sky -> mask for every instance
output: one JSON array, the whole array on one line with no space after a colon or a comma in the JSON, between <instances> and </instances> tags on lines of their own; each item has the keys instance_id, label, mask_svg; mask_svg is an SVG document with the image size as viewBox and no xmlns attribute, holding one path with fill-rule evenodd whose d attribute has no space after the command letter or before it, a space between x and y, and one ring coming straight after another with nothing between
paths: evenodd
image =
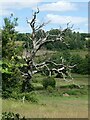
<instances>
[{"instance_id":1,"label":"sky","mask_svg":"<svg viewBox=\"0 0 90 120\"><path fill-rule=\"evenodd\" d=\"M10 17L10 14L13 13L14 17L18 17L18 26L14 29L17 29L15 30L21 33L30 33L31 31L29 24L27 24L26 20L27 18L30 22L31 21L33 13L34 12L37 10L37 6L39 8L40 12L37 17L37 21L36 23L40 25L41 23L51 21L44 27L42 28L46 31L47 31L51 29L59 29L61 27L63 29L64 29L69 21L71 26L74 25L73 28L75 31L79 31L81 33L88 33L88 0L11 0L0 0L0 29L4 25L3 18L8 17Z\"/></svg>"}]
</instances>

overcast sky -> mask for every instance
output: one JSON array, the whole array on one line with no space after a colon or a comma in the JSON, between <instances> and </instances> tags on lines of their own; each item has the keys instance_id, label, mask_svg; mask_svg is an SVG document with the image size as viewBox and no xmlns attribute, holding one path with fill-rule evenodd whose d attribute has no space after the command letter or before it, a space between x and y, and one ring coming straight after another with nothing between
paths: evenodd
<instances>
[{"instance_id":1,"label":"overcast sky","mask_svg":"<svg viewBox=\"0 0 90 120\"><path fill-rule=\"evenodd\" d=\"M17 17L19 18L18 23L19 24L16 28L17 31L27 33L31 32L31 30L29 26L26 21L26 18L28 18L28 20L31 20L33 11L35 11L37 7L40 9L40 12L37 17L37 22L38 24L49 21L50 20L51 22L42 29L45 29L46 31L54 28L60 28L60 25L63 29L69 21L70 23L71 21L71 25L74 24L74 27L73 27L76 31L83 32L88 32L88 0L65 0L31 0L0 0L0 27L2 27L3 23L3 18L5 17L9 17L12 12L16 18Z\"/></svg>"}]
</instances>

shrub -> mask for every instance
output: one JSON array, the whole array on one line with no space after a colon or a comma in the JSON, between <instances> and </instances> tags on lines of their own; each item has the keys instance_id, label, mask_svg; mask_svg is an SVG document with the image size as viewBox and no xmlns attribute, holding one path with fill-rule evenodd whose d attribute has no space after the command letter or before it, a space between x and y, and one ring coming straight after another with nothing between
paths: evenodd
<instances>
[{"instance_id":1,"label":"shrub","mask_svg":"<svg viewBox=\"0 0 90 120\"><path fill-rule=\"evenodd\" d=\"M9 91L2 91L2 98L6 99L11 97L11 92Z\"/></svg>"},{"instance_id":2,"label":"shrub","mask_svg":"<svg viewBox=\"0 0 90 120\"><path fill-rule=\"evenodd\" d=\"M80 89L79 85L75 84L72 84L63 86L59 87L61 88L65 88L76 89Z\"/></svg>"},{"instance_id":3,"label":"shrub","mask_svg":"<svg viewBox=\"0 0 90 120\"><path fill-rule=\"evenodd\" d=\"M23 81L22 88L22 90L20 91L25 92L30 92L34 90L34 86L33 85L30 81L26 82L28 81ZM27 84L27 88L26 86ZM25 87L26 87L26 88L25 89Z\"/></svg>"},{"instance_id":4,"label":"shrub","mask_svg":"<svg viewBox=\"0 0 90 120\"><path fill-rule=\"evenodd\" d=\"M66 93L70 95L76 95L81 96L79 95L84 95L88 94L88 90L82 89L84 90L80 89L76 89L78 90L70 90L63 92L63 94Z\"/></svg>"},{"instance_id":5,"label":"shrub","mask_svg":"<svg viewBox=\"0 0 90 120\"><path fill-rule=\"evenodd\" d=\"M24 93L20 93L12 92L11 96L9 97L11 98L19 100L20 100L24 99L22 98L25 97L25 100L37 103L38 101L38 99L36 97L34 92Z\"/></svg>"},{"instance_id":6,"label":"shrub","mask_svg":"<svg viewBox=\"0 0 90 120\"><path fill-rule=\"evenodd\" d=\"M53 92L53 87L52 86L48 86L47 89L48 92L51 93Z\"/></svg>"},{"instance_id":7,"label":"shrub","mask_svg":"<svg viewBox=\"0 0 90 120\"><path fill-rule=\"evenodd\" d=\"M10 112L3 112L2 115L2 119L0 120L26 120L26 118L25 117L21 118L20 119L20 114L18 113L14 114L16 113Z\"/></svg>"},{"instance_id":8,"label":"shrub","mask_svg":"<svg viewBox=\"0 0 90 120\"><path fill-rule=\"evenodd\" d=\"M19 99L19 94L15 91L13 91L10 97L15 99Z\"/></svg>"},{"instance_id":9,"label":"shrub","mask_svg":"<svg viewBox=\"0 0 90 120\"><path fill-rule=\"evenodd\" d=\"M22 99L25 95L25 100L37 103L38 101L38 100L35 95L34 93L21 93L23 94L19 94L19 99Z\"/></svg>"},{"instance_id":10,"label":"shrub","mask_svg":"<svg viewBox=\"0 0 90 120\"><path fill-rule=\"evenodd\" d=\"M44 88L46 89L49 85L50 86L53 88L55 88L56 82L54 78L52 77L48 77L44 78L42 83ZM50 89L51 89L52 88L50 88Z\"/></svg>"},{"instance_id":11,"label":"shrub","mask_svg":"<svg viewBox=\"0 0 90 120\"><path fill-rule=\"evenodd\" d=\"M79 95L80 94L79 91L75 90L68 90L66 93L70 95Z\"/></svg>"}]
</instances>

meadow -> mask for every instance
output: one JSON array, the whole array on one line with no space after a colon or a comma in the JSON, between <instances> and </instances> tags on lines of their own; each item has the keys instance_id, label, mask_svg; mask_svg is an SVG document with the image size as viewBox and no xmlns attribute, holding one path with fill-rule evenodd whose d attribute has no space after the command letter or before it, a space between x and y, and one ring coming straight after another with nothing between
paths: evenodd
<instances>
[{"instance_id":1,"label":"meadow","mask_svg":"<svg viewBox=\"0 0 90 120\"><path fill-rule=\"evenodd\" d=\"M77 33L72 31L67 24L67 28L62 30L52 29L49 31L44 30L41 28L45 25L41 24L37 27L36 21L36 17L39 12L39 8L38 11L33 13L33 17L30 22L26 21L30 24L31 30L30 34L26 33L19 33L19 31L16 31L15 28L18 24L18 18L14 18L13 13L10 17L5 17L3 23L4 21L3 29L1 29L2 35L3 44L2 49L3 57L2 55L3 62L0 62L1 66L0 67L0 71L3 77L2 84L2 96L2 100L0 97L0 106L2 106L2 116L2 120L9 119L21 116L21 117L25 116L25 118L88 118L88 85L89 87L88 80L88 64L90 57L88 53L89 43L89 38L86 42L86 38L89 34L82 34L78 32ZM61 73L59 72L65 73L73 65L75 65L75 69L71 71L72 73L73 81L67 82L60 78L56 78L56 72ZM50 77L47 73L50 70L57 71ZM56 44L50 45L48 42L56 42ZM62 63L64 67L60 67L60 65L56 65L59 63ZM58 63L53 65L52 66L53 62ZM70 76L65 76L69 79L70 79ZM48 64L44 66L44 62ZM35 75L33 75L37 72L40 72ZM50 60L47 63L46 60ZM67 42L69 46L66 45ZM42 73L46 74L41 75ZM15 113L17 116L14 116ZM48 43L48 47L46 44ZM39 64L43 62L43 64Z\"/></svg>"},{"instance_id":2,"label":"meadow","mask_svg":"<svg viewBox=\"0 0 90 120\"><path fill-rule=\"evenodd\" d=\"M43 90L40 82L42 78L40 75L35 76L36 79L33 84L36 88L36 90L34 92L35 96L38 100L37 104L29 101L25 101L23 104L22 100L7 99L3 99L2 102L2 112L6 112L4 111L10 112L10 111L15 113L19 113L22 117L25 116L27 118L88 118L88 87L87 89L88 81L88 76L86 75L82 75L74 74L72 75L74 79L74 83L84 87L84 88L78 89L74 88L72 89L71 90L69 86L73 84L73 82L66 82L61 79L56 79L56 90L51 91L51 92L47 90ZM63 93L68 93L68 96L64 96ZM70 92L67 92L68 91Z\"/></svg>"}]
</instances>

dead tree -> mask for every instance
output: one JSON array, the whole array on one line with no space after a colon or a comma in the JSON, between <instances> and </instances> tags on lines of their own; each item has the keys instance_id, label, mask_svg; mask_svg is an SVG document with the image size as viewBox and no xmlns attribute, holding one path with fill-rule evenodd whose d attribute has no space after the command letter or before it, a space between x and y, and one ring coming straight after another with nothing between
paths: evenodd
<instances>
[{"instance_id":1,"label":"dead tree","mask_svg":"<svg viewBox=\"0 0 90 120\"><path fill-rule=\"evenodd\" d=\"M38 25L36 25L37 15L39 13L39 9L38 8L37 12L34 12L33 17L30 22L27 18L27 23L30 25L32 32L31 36L29 36L27 37L31 40L32 46L32 50L30 51L31 50L26 51L29 53L29 57L26 53L26 57L24 59L26 63L26 66L24 68L24 72L22 71L23 76L25 77L26 81L24 81L24 90L27 89L28 85L28 83L31 79L34 73L35 74L39 72L42 72L44 74L43 70L41 69L46 68L47 72L48 70L48 75L51 76L52 74L52 72L56 72L57 73L62 74L62 75L64 79L65 80L66 80L65 77L65 75L69 75L69 73L67 73L67 67L68 69L71 68L75 67L73 66L65 66L62 61L62 64L58 64L52 61L48 60L44 61L45 62L39 63L40 64L35 63L34 59L38 50L46 43L51 42L60 41L65 44L67 45L69 45L64 42L65 33L69 28L70 30L69 23L67 25L66 29L62 30L59 31L61 32L57 35L52 35L47 32L44 36L44 34L42 28L44 26L49 22L45 23L43 22L42 24ZM37 40L36 38L36 34L40 29L42 33L42 36ZM49 68L49 64L53 64L54 66L53 68ZM53 39L50 39L50 37L53 37ZM29 43L28 46L29 47L30 47Z\"/></svg>"}]
</instances>

